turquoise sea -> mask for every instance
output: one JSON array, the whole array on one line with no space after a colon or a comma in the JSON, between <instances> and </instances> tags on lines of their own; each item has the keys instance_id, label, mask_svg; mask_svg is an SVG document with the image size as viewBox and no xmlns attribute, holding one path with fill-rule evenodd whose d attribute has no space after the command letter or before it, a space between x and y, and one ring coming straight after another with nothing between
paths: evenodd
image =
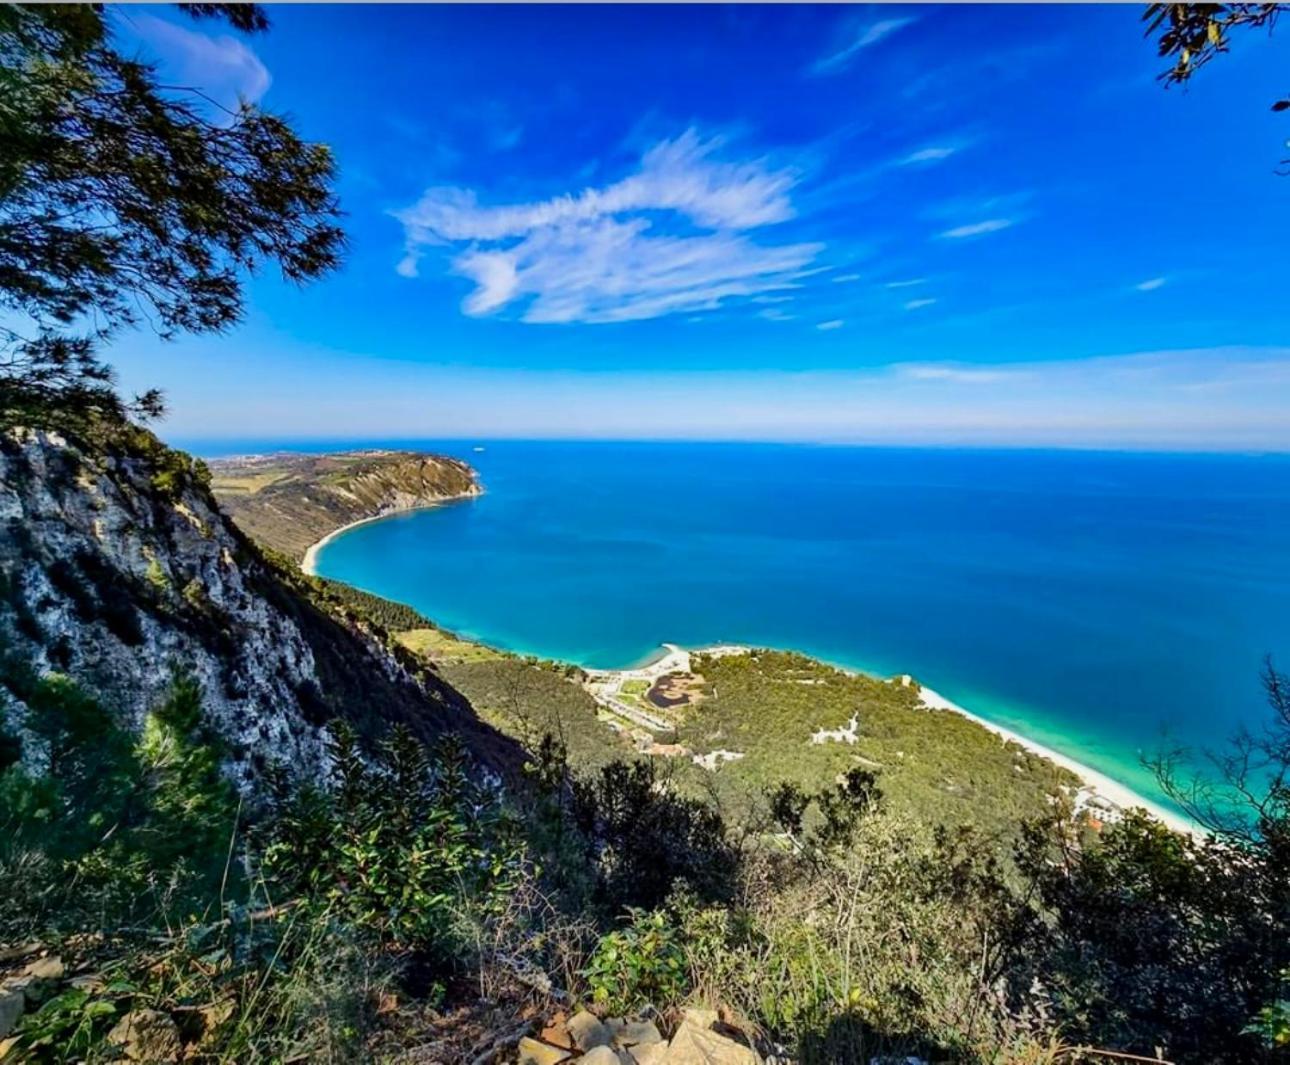
<instances>
[{"instance_id":1,"label":"turquoise sea","mask_svg":"<svg viewBox=\"0 0 1290 1065\"><path fill-rule=\"evenodd\" d=\"M480 499L366 524L338 537L320 552L319 572L411 605L450 629L506 648L598 667L624 667L650 658L663 640L691 646L727 641L797 649L833 662L884 674L907 672L969 709L1073 756L1154 798L1159 794L1139 757L1166 742L1213 746L1242 724L1257 728L1264 712L1257 671L1268 653L1290 666L1290 457L853 448L730 444L492 442L416 442L466 459L479 470L487 491Z\"/></svg>"}]
</instances>

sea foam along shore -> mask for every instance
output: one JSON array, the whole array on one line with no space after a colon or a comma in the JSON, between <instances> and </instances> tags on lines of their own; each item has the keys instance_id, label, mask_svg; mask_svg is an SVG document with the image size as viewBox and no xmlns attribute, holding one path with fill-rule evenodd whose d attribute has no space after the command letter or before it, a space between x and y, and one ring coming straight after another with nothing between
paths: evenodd
<instances>
[{"instance_id":1,"label":"sea foam along shore","mask_svg":"<svg viewBox=\"0 0 1290 1065\"><path fill-rule=\"evenodd\" d=\"M1100 798L1121 810L1140 807L1175 831L1196 836L1204 835L1199 826L1184 816L1147 799L1123 784L1077 760L978 715L929 688L919 684L919 693L923 704L930 709L948 710L960 714L999 736L1005 741L1011 741L1031 752L1069 770L1080 778L1087 793ZM725 644L714 648L691 648L690 653L711 653L714 649L724 654L752 652L753 648L742 645ZM662 652L669 660L680 649L671 644L663 644ZM857 671L846 667L835 667L852 674ZM656 666L656 662L649 662L646 668Z\"/></svg>"},{"instance_id":2,"label":"sea foam along shore","mask_svg":"<svg viewBox=\"0 0 1290 1065\"><path fill-rule=\"evenodd\" d=\"M306 551L300 563L301 569L306 575L317 576L317 561L320 550L333 540L352 529L363 525L393 517L438 508L446 504L479 497L484 492L481 487L478 491L467 492L445 496L439 499L412 507L403 507L389 510L348 523L333 530L309 547Z\"/></svg>"},{"instance_id":3,"label":"sea foam along shore","mask_svg":"<svg viewBox=\"0 0 1290 1065\"><path fill-rule=\"evenodd\" d=\"M1088 791L1123 810L1140 807L1175 831L1198 836L1203 834L1198 826L1189 819L1145 798L1128 787L1072 758L981 717L928 688L920 686L920 697L928 708L950 710L966 717L1008 741L1014 742L1031 752L1069 770L1081 779Z\"/></svg>"}]
</instances>

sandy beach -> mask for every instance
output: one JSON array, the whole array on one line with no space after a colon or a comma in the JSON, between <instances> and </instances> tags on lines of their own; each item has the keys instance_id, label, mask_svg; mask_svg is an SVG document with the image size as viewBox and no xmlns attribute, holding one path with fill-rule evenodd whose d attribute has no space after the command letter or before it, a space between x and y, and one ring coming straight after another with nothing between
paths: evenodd
<instances>
[{"instance_id":1,"label":"sandy beach","mask_svg":"<svg viewBox=\"0 0 1290 1065\"><path fill-rule=\"evenodd\" d=\"M924 705L931 709L949 710L968 718L1007 741L1011 742L1072 772L1082 781L1085 791L1123 810L1142 808L1175 831L1199 836L1203 834L1197 825L1179 813L1166 809L1106 775L1062 753L988 720L945 697L932 689L919 685L920 696ZM689 669L689 654L718 654L749 653L754 649L743 645L726 644L685 650L674 644L663 644L660 657L628 673L633 676L652 679L672 669ZM849 674L857 671L831 663Z\"/></svg>"},{"instance_id":2,"label":"sandy beach","mask_svg":"<svg viewBox=\"0 0 1290 1065\"><path fill-rule=\"evenodd\" d=\"M317 559L319 551L337 537L354 528L394 516L432 509L461 500L478 498L482 490L449 496L418 506L390 510L342 525L308 547L300 563L301 569L306 575L317 576Z\"/></svg>"},{"instance_id":3,"label":"sandy beach","mask_svg":"<svg viewBox=\"0 0 1290 1065\"><path fill-rule=\"evenodd\" d=\"M1122 809L1140 807L1176 831L1196 835L1202 834L1198 826L1182 815L1164 808L1104 774L1050 748L1013 731L993 723L955 703L929 688L921 686L920 693L923 703L930 708L948 710L961 714L1008 741L1014 742L1025 749L1069 770L1080 778L1089 792Z\"/></svg>"}]
</instances>

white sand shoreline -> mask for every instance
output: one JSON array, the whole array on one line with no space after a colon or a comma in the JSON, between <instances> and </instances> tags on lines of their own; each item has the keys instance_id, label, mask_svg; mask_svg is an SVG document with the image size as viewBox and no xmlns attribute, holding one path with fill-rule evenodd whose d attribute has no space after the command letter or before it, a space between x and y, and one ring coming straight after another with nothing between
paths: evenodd
<instances>
[{"instance_id":1,"label":"white sand shoreline","mask_svg":"<svg viewBox=\"0 0 1290 1065\"><path fill-rule=\"evenodd\" d=\"M1198 836L1203 834L1198 826L1182 815L1147 799L1125 785L1079 761L1005 727L996 724L947 699L932 689L920 685L920 696L928 708L950 710L966 717L999 736L1074 773L1091 793L1124 810L1140 807L1175 831Z\"/></svg>"},{"instance_id":2,"label":"white sand shoreline","mask_svg":"<svg viewBox=\"0 0 1290 1065\"><path fill-rule=\"evenodd\" d=\"M1103 800L1122 810L1141 808L1175 831L1199 837L1204 834L1200 827L1184 816L1146 798L1127 786L1075 759L1003 726L998 725L950 700L934 690L919 684L920 697L927 708L953 711L971 720L1007 741L1013 742L1030 752L1069 770L1080 779L1086 792ZM673 659L681 648L673 644L662 644L660 656L634 671L642 673L654 672L665 661ZM688 653L748 653L755 649L747 645L719 644L714 646L685 649ZM859 671L833 663L826 663L848 673L855 673Z\"/></svg>"},{"instance_id":3,"label":"white sand shoreline","mask_svg":"<svg viewBox=\"0 0 1290 1065\"><path fill-rule=\"evenodd\" d=\"M345 524L333 530L308 547L300 563L300 568L307 576L317 576L317 560L320 550L337 537L357 527L396 516L434 509L447 504L475 498L483 494L483 488L476 491L458 493L416 506L392 509Z\"/></svg>"}]
</instances>

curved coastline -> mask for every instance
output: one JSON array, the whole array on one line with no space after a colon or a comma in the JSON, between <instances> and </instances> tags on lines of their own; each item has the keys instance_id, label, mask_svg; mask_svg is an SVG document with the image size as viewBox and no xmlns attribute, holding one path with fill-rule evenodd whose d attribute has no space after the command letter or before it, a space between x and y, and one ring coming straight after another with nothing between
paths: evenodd
<instances>
[{"instance_id":1,"label":"curved coastline","mask_svg":"<svg viewBox=\"0 0 1290 1065\"><path fill-rule=\"evenodd\" d=\"M308 576L317 576L317 562L319 553L323 547L343 534L358 527L391 518L423 511L437 509L445 505L477 498L485 492L481 486L477 491L466 492L440 498L434 501L411 507L404 507L365 517L338 527L308 547L300 563L301 570Z\"/></svg>"},{"instance_id":2,"label":"curved coastline","mask_svg":"<svg viewBox=\"0 0 1290 1065\"><path fill-rule=\"evenodd\" d=\"M1068 770L1081 780L1084 792L1123 810L1141 808L1174 831L1198 837L1204 834L1201 828L1187 817L1145 797L1131 787L1075 758L988 719L947 698L938 692L919 684L923 703L930 709L946 710L962 715L996 735L1004 742L1013 742L1030 752ZM436 508L482 495L482 490L450 497L420 506L390 511L348 523L332 531L308 548L301 562L302 572L316 577L319 552L330 542L354 528L398 516ZM680 650L698 652L718 648L723 650L748 652L755 649L749 645L719 643L687 648L663 642L649 658L634 668L645 669ZM847 672L858 672L853 668L805 652L799 652ZM549 656L519 648L509 648L510 653L533 654L544 659ZM572 665L582 668L582 663L567 662Z\"/></svg>"},{"instance_id":3,"label":"curved coastline","mask_svg":"<svg viewBox=\"0 0 1290 1065\"><path fill-rule=\"evenodd\" d=\"M1204 835L1200 826L1182 814L1145 797L1131 787L1073 757L980 715L919 682L911 675L914 682L919 684L920 695L925 706L930 709L951 711L965 717L998 736L1005 742L1012 742L1032 753L1068 770L1078 777L1089 794L1100 798L1123 810L1141 808L1173 830L1198 837ZM693 653L715 649L728 650L738 647L746 652L755 648L723 643L686 649ZM848 673L865 672L803 652L798 652ZM675 645L663 644L645 667L666 658Z\"/></svg>"}]
</instances>

